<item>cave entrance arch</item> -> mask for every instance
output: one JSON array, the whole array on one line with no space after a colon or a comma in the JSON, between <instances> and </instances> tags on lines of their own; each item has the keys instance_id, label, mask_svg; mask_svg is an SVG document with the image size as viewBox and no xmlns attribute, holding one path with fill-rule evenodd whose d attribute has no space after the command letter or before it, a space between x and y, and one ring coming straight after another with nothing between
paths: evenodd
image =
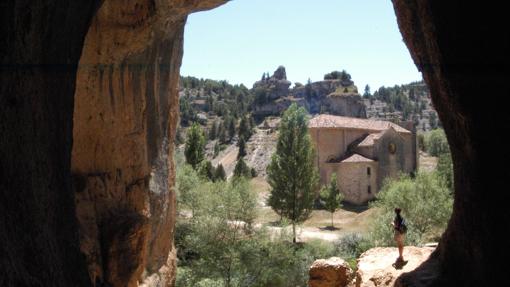
<instances>
[{"instance_id":1,"label":"cave entrance arch","mask_svg":"<svg viewBox=\"0 0 510 287\"><path fill-rule=\"evenodd\" d=\"M123 44L125 39L106 32L98 43L109 42L106 58L115 59L120 65L126 57L142 60L144 50L155 62L154 74L177 78L178 74L163 71L172 65L157 65L162 52L155 47L166 44L180 52L182 37L176 32L172 41L157 32L179 28L189 11L215 7L221 4L221 0L187 1L105 1L97 13L100 1L66 3L55 1L12 1L3 2L0 14L5 22L0 28L1 51L0 146L2 153L0 191L1 281L6 286L90 286L78 247L77 224L73 219L76 211L72 203L71 162L73 101L77 67L88 29L106 30L113 27L154 32L145 34L147 41L136 41L131 48ZM455 199L453 215L436 253L422 268L403 276L401 286L490 286L502 281L506 266L495 264L509 258L505 234L510 219L507 210L507 194L502 187L507 186L508 168L492 168L499 158L504 164L510 156L504 137L510 133L505 106L488 101L486 95L508 96L508 75L510 38L504 4L481 5L473 2L447 1L393 0L401 31L415 62L424 75L450 144L454 163L455 183ZM79 176L74 188L85 186ZM95 16L104 18L104 22L89 21ZM129 6L137 13L121 13ZM115 68L111 78L127 79L116 75ZM140 265L134 265L130 270L137 270ZM146 88L155 87L146 83Z\"/></svg>"}]
</instances>

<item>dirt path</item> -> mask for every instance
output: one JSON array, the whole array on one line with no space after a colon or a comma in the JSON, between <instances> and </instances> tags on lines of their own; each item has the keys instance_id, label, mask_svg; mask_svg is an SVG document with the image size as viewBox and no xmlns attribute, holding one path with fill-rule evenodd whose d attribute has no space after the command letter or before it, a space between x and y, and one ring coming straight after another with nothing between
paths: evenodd
<instances>
[{"instance_id":1,"label":"dirt path","mask_svg":"<svg viewBox=\"0 0 510 287\"><path fill-rule=\"evenodd\" d=\"M314 210L310 218L297 228L298 241L306 241L315 239L319 239L332 242L337 240L343 236L350 233L359 233L363 234L368 232L369 227L369 223L375 211L374 209L368 209L365 207L356 207L350 206L335 212L333 218L336 230L328 230L326 227L331 225L331 214L323 210ZM276 226L281 218L266 204L270 186L261 178L255 178L252 182L253 189L258 195L258 201L259 207L258 212L258 216L256 220L256 226L266 226L274 236L279 235L283 228ZM285 232L292 233L292 226L287 226Z\"/></svg>"}]
</instances>

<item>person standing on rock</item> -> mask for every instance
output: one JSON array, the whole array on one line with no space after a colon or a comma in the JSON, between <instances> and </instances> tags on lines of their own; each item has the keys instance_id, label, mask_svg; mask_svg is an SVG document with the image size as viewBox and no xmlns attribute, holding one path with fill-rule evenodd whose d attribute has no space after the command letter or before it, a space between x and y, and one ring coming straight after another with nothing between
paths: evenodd
<instances>
[{"instance_id":1,"label":"person standing on rock","mask_svg":"<svg viewBox=\"0 0 510 287\"><path fill-rule=\"evenodd\" d=\"M394 211L396 215L394 219L391 223L394 229L394 238L397 244L398 249L399 253L399 257L397 258L397 262L404 262L403 255L404 244L405 232L407 231L407 227L404 219L401 215L401 209L396 207Z\"/></svg>"}]
</instances>

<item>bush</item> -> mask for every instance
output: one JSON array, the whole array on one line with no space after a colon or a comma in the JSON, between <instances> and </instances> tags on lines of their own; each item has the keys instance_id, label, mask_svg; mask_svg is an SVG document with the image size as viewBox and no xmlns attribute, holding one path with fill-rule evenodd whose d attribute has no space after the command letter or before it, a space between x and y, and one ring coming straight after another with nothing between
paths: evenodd
<instances>
[{"instance_id":1,"label":"bush","mask_svg":"<svg viewBox=\"0 0 510 287\"><path fill-rule=\"evenodd\" d=\"M372 246L368 240L368 239L357 233L352 233L346 235L339 240L335 245L340 254L344 258L357 258L364 252L371 248Z\"/></svg>"},{"instance_id":2,"label":"bush","mask_svg":"<svg viewBox=\"0 0 510 287\"><path fill-rule=\"evenodd\" d=\"M177 248L178 266L176 286L270 286L275 287L306 286L308 279L308 269L315 259L334 257L338 252L334 245L319 240L293 245L290 232L282 231L279 235L271 234L264 228L253 230L252 225L255 218L257 196L250 188L248 181L242 177L233 179L229 182L207 182L198 180L196 184L190 185L190 178L199 178L190 166L184 166L190 174L178 175L178 187L191 186L191 193L201 195L194 201L195 211L192 218L177 221L175 235L175 244Z\"/></svg>"},{"instance_id":3,"label":"bush","mask_svg":"<svg viewBox=\"0 0 510 287\"><path fill-rule=\"evenodd\" d=\"M428 240L437 238L444 230L451 215L452 210L453 200L449 189L441 178L435 173L427 173L421 172L413 179L407 175L403 175L399 178L386 181L377 197L377 201L371 204L379 209L379 214L374 221L370 235L371 244L375 246L387 246L394 245L393 234L393 230L390 224L394 217L394 208L399 206L402 210L402 214L406 221L408 227L408 231L406 235L406 244L418 245Z\"/></svg>"},{"instance_id":4,"label":"bush","mask_svg":"<svg viewBox=\"0 0 510 287\"><path fill-rule=\"evenodd\" d=\"M449 146L445 133L443 129L436 129L431 131L426 135L425 140L425 144L426 150L429 154L433 156L438 157L443 154L451 152L450 151Z\"/></svg>"}]
</instances>

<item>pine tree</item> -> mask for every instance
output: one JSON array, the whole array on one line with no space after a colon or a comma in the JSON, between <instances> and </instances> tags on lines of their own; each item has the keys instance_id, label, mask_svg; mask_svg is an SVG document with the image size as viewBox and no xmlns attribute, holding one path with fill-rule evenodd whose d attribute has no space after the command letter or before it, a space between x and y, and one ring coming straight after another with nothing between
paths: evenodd
<instances>
[{"instance_id":1,"label":"pine tree","mask_svg":"<svg viewBox=\"0 0 510 287\"><path fill-rule=\"evenodd\" d=\"M209 140L215 140L217 136L217 132L218 126L216 121L214 121L209 131Z\"/></svg>"},{"instance_id":2,"label":"pine tree","mask_svg":"<svg viewBox=\"0 0 510 287\"><path fill-rule=\"evenodd\" d=\"M218 140L223 144L227 142L227 137L225 128L223 124L220 124L218 130Z\"/></svg>"},{"instance_id":3,"label":"pine tree","mask_svg":"<svg viewBox=\"0 0 510 287\"><path fill-rule=\"evenodd\" d=\"M243 116L241 119L239 126L238 134L239 138L244 138L245 142L246 141L250 138L252 133L251 129L250 124L247 118Z\"/></svg>"},{"instance_id":4,"label":"pine tree","mask_svg":"<svg viewBox=\"0 0 510 287\"><path fill-rule=\"evenodd\" d=\"M370 88L368 84L367 84L364 89L364 92L363 97L366 98L370 98L371 96Z\"/></svg>"},{"instance_id":5,"label":"pine tree","mask_svg":"<svg viewBox=\"0 0 510 287\"><path fill-rule=\"evenodd\" d=\"M237 159L243 158L247 154L246 151L245 142L244 137L240 137L239 141L238 142L238 146L239 150L238 151Z\"/></svg>"},{"instance_id":6,"label":"pine tree","mask_svg":"<svg viewBox=\"0 0 510 287\"><path fill-rule=\"evenodd\" d=\"M235 135L236 131L235 125L235 121L234 118L230 118L230 120L228 124L228 135L229 141L233 141L232 140Z\"/></svg>"},{"instance_id":7,"label":"pine tree","mask_svg":"<svg viewBox=\"0 0 510 287\"><path fill-rule=\"evenodd\" d=\"M204 157L205 143L205 139L203 131L199 124L195 122L188 130L185 146L185 152L186 162L191 165L195 170L199 164L203 161Z\"/></svg>"},{"instance_id":8,"label":"pine tree","mask_svg":"<svg viewBox=\"0 0 510 287\"><path fill-rule=\"evenodd\" d=\"M251 176L251 171L249 167L247 165L242 158L239 158L234 169L233 175L235 176L233 177L245 177L250 178Z\"/></svg>"},{"instance_id":9,"label":"pine tree","mask_svg":"<svg viewBox=\"0 0 510 287\"><path fill-rule=\"evenodd\" d=\"M226 179L226 174L224 169L222 165L223 164L218 164L218 166L216 168L214 176L215 181L222 180L220 181L225 181Z\"/></svg>"},{"instance_id":10,"label":"pine tree","mask_svg":"<svg viewBox=\"0 0 510 287\"><path fill-rule=\"evenodd\" d=\"M215 170L211 162L207 160L208 161L202 161L199 167L199 175L206 179L210 180L214 180L215 176Z\"/></svg>"},{"instance_id":11,"label":"pine tree","mask_svg":"<svg viewBox=\"0 0 510 287\"><path fill-rule=\"evenodd\" d=\"M335 211L341 207L341 202L343 199L343 195L340 191L337 185L337 177L335 172L331 176L330 182L328 186L323 188L320 195L322 200L325 202L325 209L331 213L331 227L334 228L333 216Z\"/></svg>"},{"instance_id":12,"label":"pine tree","mask_svg":"<svg viewBox=\"0 0 510 287\"><path fill-rule=\"evenodd\" d=\"M292 104L283 115L280 125L276 151L273 155L270 164L267 169L268 177L268 181L271 187L271 192L268 203L273 209L277 213L291 221L293 226L293 241L296 242L296 232L295 225L307 219L312 211L318 179L318 174L313 162L314 156L313 144L308 133L306 112L304 108L299 108L296 104Z\"/></svg>"}]
</instances>

